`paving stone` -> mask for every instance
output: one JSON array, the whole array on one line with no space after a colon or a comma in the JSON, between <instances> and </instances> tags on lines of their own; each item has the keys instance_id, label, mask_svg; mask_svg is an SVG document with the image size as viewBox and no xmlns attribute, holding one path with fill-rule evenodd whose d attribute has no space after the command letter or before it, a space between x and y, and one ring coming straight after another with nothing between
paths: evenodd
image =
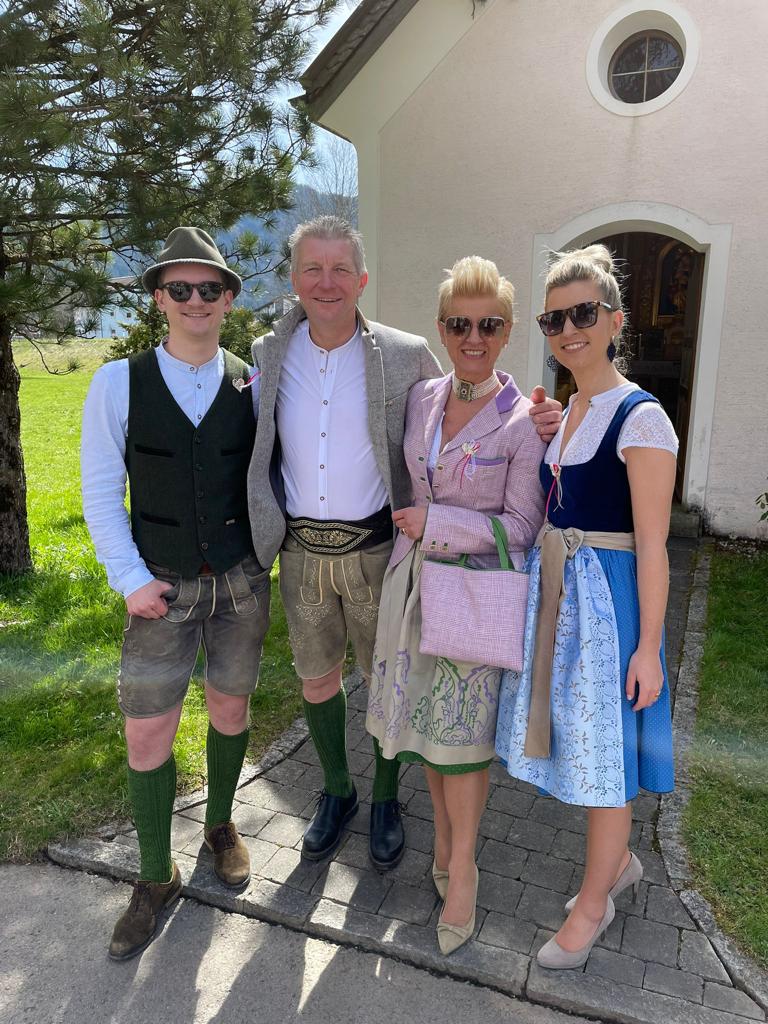
<instances>
[{"instance_id":1,"label":"paving stone","mask_svg":"<svg viewBox=\"0 0 768 1024\"><path fill-rule=\"evenodd\" d=\"M259 806L243 803L233 811L233 818L241 835L257 836L261 830L273 817L275 812Z\"/></svg>"},{"instance_id":2,"label":"paving stone","mask_svg":"<svg viewBox=\"0 0 768 1024\"><path fill-rule=\"evenodd\" d=\"M239 799L246 803L273 811L291 814L299 814L304 807L310 802L312 795L302 788L298 787L285 786L275 782L271 782L263 778L260 778L238 790Z\"/></svg>"},{"instance_id":3,"label":"paving stone","mask_svg":"<svg viewBox=\"0 0 768 1024\"><path fill-rule=\"evenodd\" d=\"M434 843L434 826L431 822L404 814L403 821L407 847L426 853L432 854Z\"/></svg>"},{"instance_id":4,"label":"paving stone","mask_svg":"<svg viewBox=\"0 0 768 1024\"><path fill-rule=\"evenodd\" d=\"M481 942L522 953L528 954L530 950L537 931L537 926L533 923L493 911L489 911L478 937Z\"/></svg>"},{"instance_id":5,"label":"paving stone","mask_svg":"<svg viewBox=\"0 0 768 1024\"><path fill-rule=\"evenodd\" d=\"M477 861L479 868L507 877L518 878L528 857L528 853L524 850L517 849L512 846L489 839L484 845Z\"/></svg>"},{"instance_id":6,"label":"paving stone","mask_svg":"<svg viewBox=\"0 0 768 1024\"><path fill-rule=\"evenodd\" d=\"M478 897L477 901L478 906L510 916L514 914L524 888L523 884L515 879L499 875L486 870L481 870L479 877Z\"/></svg>"},{"instance_id":7,"label":"paving stone","mask_svg":"<svg viewBox=\"0 0 768 1024\"><path fill-rule=\"evenodd\" d=\"M426 878L431 876L432 854L428 855L414 849L406 848L403 858L395 868L388 871L387 875L400 882L415 886L420 885Z\"/></svg>"},{"instance_id":8,"label":"paving stone","mask_svg":"<svg viewBox=\"0 0 768 1024\"><path fill-rule=\"evenodd\" d=\"M516 788L517 780L510 776L503 764L496 758L492 763L489 769L489 778L491 786L501 786L511 788Z\"/></svg>"},{"instance_id":9,"label":"paving stone","mask_svg":"<svg viewBox=\"0 0 768 1024\"><path fill-rule=\"evenodd\" d=\"M305 770L300 780L300 787L306 791L309 800L312 796L319 795L324 786L324 773L322 768L318 765L305 765Z\"/></svg>"},{"instance_id":10,"label":"paving stone","mask_svg":"<svg viewBox=\"0 0 768 1024\"><path fill-rule=\"evenodd\" d=\"M623 984L642 987L646 965L642 960L600 947L595 947L591 953L586 968L586 973L596 975Z\"/></svg>"},{"instance_id":11,"label":"paving stone","mask_svg":"<svg viewBox=\"0 0 768 1024\"><path fill-rule=\"evenodd\" d=\"M613 921L607 930L603 939L598 939L596 943L596 948L602 948L618 952L621 948L624 928L627 917L622 913L617 911Z\"/></svg>"},{"instance_id":12,"label":"paving stone","mask_svg":"<svg viewBox=\"0 0 768 1024\"><path fill-rule=\"evenodd\" d=\"M656 963L649 963L646 968L644 987L650 990L698 1003L702 1002L703 980L697 975L676 969L672 969Z\"/></svg>"},{"instance_id":13,"label":"paving stone","mask_svg":"<svg viewBox=\"0 0 768 1024\"><path fill-rule=\"evenodd\" d=\"M529 813L535 799L529 794L523 793L513 789L498 787L491 795L487 805L489 809L520 817L526 817Z\"/></svg>"},{"instance_id":14,"label":"paving stone","mask_svg":"<svg viewBox=\"0 0 768 1024\"><path fill-rule=\"evenodd\" d=\"M563 894L529 884L525 888L515 913L518 918L532 921L546 928L557 931L562 925L565 917Z\"/></svg>"},{"instance_id":15,"label":"paving stone","mask_svg":"<svg viewBox=\"0 0 768 1024\"><path fill-rule=\"evenodd\" d=\"M706 936L700 933L684 931L682 935L679 959L679 966L684 970L701 976L705 979L730 985L730 978Z\"/></svg>"},{"instance_id":16,"label":"paving stone","mask_svg":"<svg viewBox=\"0 0 768 1024\"><path fill-rule=\"evenodd\" d=\"M641 917L645 917L645 905L649 886L645 883L641 881L639 885L638 894L636 900L634 894L634 885L623 890L616 898L614 902L616 909L621 911L631 916Z\"/></svg>"},{"instance_id":17,"label":"paving stone","mask_svg":"<svg viewBox=\"0 0 768 1024\"><path fill-rule=\"evenodd\" d=\"M514 819L511 815L488 809L486 809L481 818L479 825L479 834L487 838L492 838L498 841L504 842L509 833Z\"/></svg>"},{"instance_id":18,"label":"paving stone","mask_svg":"<svg viewBox=\"0 0 768 1024\"><path fill-rule=\"evenodd\" d=\"M186 807L178 816L192 819L202 823L205 819L206 807L206 802L199 804ZM246 806L236 799L233 803L233 819L237 815L239 807Z\"/></svg>"},{"instance_id":19,"label":"paving stone","mask_svg":"<svg viewBox=\"0 0 768 1024\"><path fill-rule=\"evenodd\" d=\"M420 765L412 764L407 767L407 770L400 775L400 783L409 787L415 790L428 791L428 785L424 770Z\"/></svg>"},{"instance_id":20,"label":"paving stone","mask_svg":"<svg viewBox=\"0 0 768 1024\"><path fill-rule=\"evenodd\" d=\"M537 853L531 852L520 876L522 882L527 882L562 893L567 893L574 873L574 866L567 861Z\"/></svg>"},{"instance_id":21,"label":"paving stone","mask_svg":"<svg viewBox=\"0 0 768 1024\"><path fill-rule=\"evenodd\" d=\"M705 1005L744 1017L764 1022L766 1016L760 1006L744 993L733 988L706 981L704 988L703 1001Z\"/></svg>"},{"instance_id":22,"label":"paving stone","mask_svg":"<svg viewBox=\"0 0 768 1024\"><path fill-rule=\"evenodd\" d=\"M346 904L356 909L373 913L377 911L392 885L392 880L375 872L365 871L332 861L329 866L327 874L320 878L313 888L314 894Z\"/></svg>"},{"instance_id":23,"label":"paving stone","mask_svg":"<svg viewBox=\"0 0 768 1024\"><path fill-rule=\"evenodd\" d=\"M683 928L695 930L695 926L690 916L675 892L669 888L657 886L649 886L645 914L646 918Z\"/></svg>"},{"instance_id":24,"label":"paving stone","mask_svg":"<svg viewBox=\"0 0 768 1024\"><path fill-rule=\"evenodd\" d=\"M368 849L369 848L368 835L356 834L348 834L333 856L334 861L364 870L371 870L372 866L370 861Z\"/></svg>"},{"instance_id":25,"label":"paving stone","mask_svg":"<svg viewBox=\"0 0 768 1024\"><path fill-rule=\"evenodd\" d=\"M273 855L268 862L261 867L259 872L260 876L276 883L288 885L294 888L309 892L327 867L327 861L313 862L302 858L299 850L286 848L280 848Z\"/></svg>"},{"instance_id":26,"label":"paving stone","mask_svg":"<svg viewBox=\"0 0 768 1024\"><path fill-rule=\"evenodd\" d=\"M309 765L320 766L319 756L312 740L309 737L293 754L293 758Z\"/></svg>"},{"instance_id":27,"label":"paving stone","mask_svg":"<svg viewBox=\"0 0 768 1024\"><path fill-rule=\"evenodd\" d=\"M174 815L172 820L171 843L171 849L180 852L186 850L194 855L203 843L203 830L201 822L188 818L184 818L179 815Z\"/></svg>"},{"instance_id":28,"label":"paving stone","mask_svg":"<svg viewBox=\"0 0 768 1024\"><path fill-rule=\"evenodd\" d=\"M522 819L516 819L510 831L507 841L510 845L541 852L548 853L552 847L556 832L553 827L539 822Z\"/></svg>"},{"instance_id":29,"label":"paving stone","mask_svg":"<svg viewBox=\"0 0 768 1024\"><path fill-rule=\"evenodd\" d=\"M587 816L584 808L565 804L551 797L537 797L531 809L529 817L535 820L551 826L557 829L566 829L574 833L586 834L587 822Z\"/></svg>"},{"instance_id":30,"label":"paving stone","mask_svg":"<svg viewBox=\"0 0 768 1024\"><path fill-rule=\"evenodd\" d=\"M284 785L294 785L302 777L308 768L305 763L288 758L267 771L263 777L266 780Z\"/></svg>"},{"instance_id":31,"label":"paving stone","mask_svg":"<svg viewBox=\"0 0 768 1024\"><path fill-rule=\"evenodd\" d=\"M269 860L279 848L277 844L257 838L253 838L248 836L242 836L242 840L247 847L249 852L251 865L251 870L254 875L259 873L261 869ZM200 859L210 859L212 864L213 855L205 846L200 855Z\"/></svg>"},{"instance_id":32,"label":"paving stone","mask_svg":"<svg viewBox=\"0 0 768 1024\"><path fill-rule=\"evenodd\" d=\"M399 882L395 882L385 898L378 912L384 916L414 924L426 925L438 899L436 892L430 893Z\"/></svg>"},{"instance_id":33,"label":"paving stone","mask_svg":"<svg viewBox=\"0 0 768 1024\"><path fill-rule=\"evenodd\" d=\"M425 820L432 821L434 812L431 800L428 792L415 791L406 804L409 816L417 817Z\"/></svg>"},{"instance_id":34,"label":"paving stone","mask_svg":"<svg viewBox=\"0 0 768 1024\"><path fill-rule=\"evenodd\" d=\"M559 830L556 835L550 850L550 855L566 860L572 861L577 864L584 865L586 858L586 837L566 830Z\"/></svg>"},{"instance_id":35,"label":"paving stone","mask_svg":"<svg viewBox=\"0 0 768 1024\"><path fill-rule=\"evenodd\" d=\"M643 959L673 967L677 965L679 934L676 928L660 923L629 917L626 921L621 949L624 954L636 956Z\"/></svg>"},{"instance_id":36,"label":"paving stone","mask_svg":"<svg viewBox=\"0 0 768 1024\"><path fill-rule=\"evenodd\" d=\"M297 927L303 925L317 904L319 898L288 885L276 884L265 879L259 879L246 892L243 899L244 912L249 915L267 919L276 923Z\"/></svg>"},{"instance_id":37,"label":"paving stone","mask_svg":"<svg viewBox=\"0 0 768 1024\"><path fill-rule=\"evenodd\" d=\"M302 818L277 812L259 834L259 839L271 842L284 847L291 847L301 841L308 823Z\"/></svg>"},{"instance_id":38,"label":"paving stone","mask_svg":"<svg viewBox=\"0 0 768 1024\"><path fill-rule=\"evenodd\" d=\"M633 819L645 822L650 822L655 821L658 815L659 803L659 798L655 795L640 795L633 801L632 808Z\"/></svg>"},{"instance_id":39,"label":"paving stone","mask_svg":"<svg viewBox=\"0 0 768 1024\"><path fill-rule=\"evenodd\" d=\"M347 758L349 770L353 776L363 776L374 767L374 759L371 750L367 752L352 750L348 751Z\"/></svg>"},{"instance_id":40,"label":"paving stone","mask_svg":"<svg viewBox=\"0 0 768 1024\"><path fill-rule=\"evenodd\" d=\"M643 867L643 876L646 882L663 886L668 886L669 882L661 855L652 851L643 852L643 855L641 859ZM632 841L631 845L636 847L636 843Z\"/></svg>"},{"instance_id":41,"label":"paving stone","mask_svg":"<svg viewBox=\"0 0 768 1024\"><path fill-rule=\"evenodd\" d=\"M360 801L356 814L347 823L345 827L348 831L361 834L368 836L370 831L370 821L371 807L369 802Z\"/></svg>"},{"instance_id":42,"label":"paving stone","mask_svg":"<svg viewBox=\"0 0 768 1024\"><path fill-rule=\"evenodd\" d=\"M526 986L526 995L530 999L556 1007L581 1017L593 1017L621 1024L735 1024L734 1017L714 1009L597 976L589 971L571 970L549 971L532 962Z\"/></svg>"}]
</instances>

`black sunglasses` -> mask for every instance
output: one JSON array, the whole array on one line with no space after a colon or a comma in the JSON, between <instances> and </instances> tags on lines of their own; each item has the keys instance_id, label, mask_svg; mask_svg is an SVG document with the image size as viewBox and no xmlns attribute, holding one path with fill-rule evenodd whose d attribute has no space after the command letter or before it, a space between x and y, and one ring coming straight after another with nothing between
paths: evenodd
<instances>
[{"instance_id":1,"label":"black sunglasses","mask_svg":"<svg viewBox=\"0 0 768 1024\"><path fill-rule=\"evenodd\" d=\"M537 316L537 321L544 335L549 337L561 334L565 327L566 317L570 318L573 325L578 329L582 329L594 326L597 321L599 308L602 307L611 312L615 311L612 306L604 301L594 300L576 304L568 308L549 311Z\"/></svg>"},{"instance_id":2,"label":"black sunglasses","mask_svg":"<svg viewBox=\"0 0 768 1024\"><path fill-rule=\"evenodd\" d=\"M470 335L474 322L471 318L463 316L451 316L439 322L444 326L447 334L459 340L464 340ZM489 340L498 336L503 332L506 322L503 317L495 316L481 317L477 322L478 335L485 340Z\"/></svg>"},{"instance_id":3,"label":"black sunglasses","mask_svg":"<svg viewBox=\"0 0 768 1024\"><path fill-rule=\"evenodd\" d=\"M216 302L221 296L225 289L225 285L221 282L215 281L206 281L198 283L192 283L181 281L172 281L158 286L160 290L166 290L171 299L178 303L185 303L191 298L193 290L196 290L201 300L207 303Z\"/></svg>"}]
</instances>

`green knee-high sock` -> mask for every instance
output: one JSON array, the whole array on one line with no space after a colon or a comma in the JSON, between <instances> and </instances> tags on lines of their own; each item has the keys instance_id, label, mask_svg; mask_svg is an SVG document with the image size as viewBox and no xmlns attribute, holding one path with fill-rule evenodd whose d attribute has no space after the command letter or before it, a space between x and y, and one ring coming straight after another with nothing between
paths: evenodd
<instances>
[{"instance_id":1,"label":"green knee-high sock","mask_svg":"<svg viewBox=\"0 0 768 1024\"><path fill-rule=\"evenodd\" d=\"M384 757L378 740L374 736L373 741L375 757L375 771L372 794L371 798L372 802L382 802L397 799L398 791L399 762L395 759L388 759Z\"/></svg>"},{"instance_id":2,"label":"green knee-high sock","mask_svg":"<svg viewBox=\"0 0 768 1024\"><path fill-rule=\"evenodd\" d=\"M352 781L348 769L346 749L346 695L343 688L326 702L316 703L303 702L306 721L324 772L325 790L329 795L341 797L349 796L352 791Z\"/></svg>"},{"instance_id":3,"label":"green knee-high sock","mask_svg":"<svg viewBox=\"0 0 768 1024\"><path fill-rule=\"evenodd\" d=\"M249 728L236 735L226 735L219 732L209 723L206 748L208 773L208 794L205 821L206 828L231 820L234 794L244 760L249 734Z\"/></svg>"},{"instance_id":4,"label":"green knee-high sock","mask_svg":"<svg viewBox=\"0 0 768 1024\"><path fill-rule=\"evenodd\" d=\"M139 842L141 863L140 876L142 880L164 883L171 879L172 872L171 849L171 822L176 789L176 767L173 753L166 762L156 769L145 771L137 771L128 766L128 791Z\"/></svg>"}]
</instances>

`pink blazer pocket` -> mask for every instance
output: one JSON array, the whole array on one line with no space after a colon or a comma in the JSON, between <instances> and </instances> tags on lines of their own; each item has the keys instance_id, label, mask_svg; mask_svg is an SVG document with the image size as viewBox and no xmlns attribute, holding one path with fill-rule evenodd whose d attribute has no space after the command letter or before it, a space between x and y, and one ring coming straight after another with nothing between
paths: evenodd
<instances>
[{"instance_id":1,"label":"pink blazer pocket","mask_svg":"<svg viewBox=\"0 0 768 1024\"><path fill-rule=\"evenodd\" d=\"M475 466L493 466L505 464L508 460L504 456L493 458L482 458L474 456L471 461Z\"/></svg>"}]
</instances>

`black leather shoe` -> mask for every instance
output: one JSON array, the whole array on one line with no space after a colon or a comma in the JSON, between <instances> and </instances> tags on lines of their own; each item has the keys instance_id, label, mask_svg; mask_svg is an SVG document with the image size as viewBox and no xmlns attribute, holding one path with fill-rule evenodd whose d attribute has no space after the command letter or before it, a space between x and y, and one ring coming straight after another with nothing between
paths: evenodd
<instances>
[{"instance_id":1,"label":"black leather shoe","mask_svg":"<svg viewBox=\"0 0 768 1024\"><path fill-rule=\"evenodd\" d=\"M395 799L371 803L371 815L369 853L372 862L379 870L387 870L395 867L402 858L405 848L405 838L399 802Z\"/></svg>"},{"instance_id":2,"label":"black leather shoe","mask_svg":"<svg viewBox=\"0 0 768 1024\"><path fill-rule=\"evenodd\" d=\"M344 824L352 818L358 810L358 799L356 791L353 785L352 793L346 797L333 796L323 791L320 796L315 813L304 835L301 854L303 858L313 861L318 861L329 855L339 843Z\"/></svg>"}]
</instances>

